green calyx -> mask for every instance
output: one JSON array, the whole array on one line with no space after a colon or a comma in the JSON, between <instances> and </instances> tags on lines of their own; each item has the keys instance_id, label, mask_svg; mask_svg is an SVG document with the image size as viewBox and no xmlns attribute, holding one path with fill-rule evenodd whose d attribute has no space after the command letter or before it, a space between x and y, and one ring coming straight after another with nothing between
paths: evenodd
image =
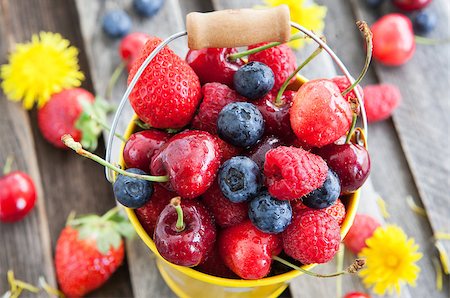
<instances>
[{"instance_id":1,"label":"green calyx","mask_svg":"<svg viewBox=\"0 0 450 298\"><path fill-rule=\"evenodd\" d=\"M115 249L119 248L122 242L122 236L129 239L133 237L135 233L133 227L126 217L119 213L121 207L115 207L102 216L91 214L68 220L67 225L77 230L79 239L81 240L86 239L95 239L98 250L103 254L107 254L111 247Z\"/></svg>"},{"instance_id":2,"label":"green calyx","mask_svg":"<svg viewBox=\"0 0 450 298\"><path fill-rule=\"evenodd\" d=\"M75 127L82 132L82 138L80 142L84 147L93 152L97 147L98 143L98 138L101 133L103 129L103 125L106 121L106 117L108 113L114 110L112 106L100 97L96 97L95 101L92 103L85 100L80 101L83 111L75 123Z\"/></svg>"}]
</instances>

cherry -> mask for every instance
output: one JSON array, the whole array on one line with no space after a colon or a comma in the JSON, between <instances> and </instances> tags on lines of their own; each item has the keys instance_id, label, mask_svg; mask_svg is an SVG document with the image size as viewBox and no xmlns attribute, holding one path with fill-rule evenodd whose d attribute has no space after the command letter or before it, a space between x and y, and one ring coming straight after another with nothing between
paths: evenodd
<instances>
[{"instance_id":1,"label":"cherry","mask_svg":"<svg viewBox=\"0 0 450 298\"><path fill-rule=\"evenodd\" d=\"M405 63L412 58L415 51L416 46L412 24L408 17L397 13L392 13L384 16L372 25L371 29L373 33L373 57L382 63L389 66L397 66Z\"/></svg>"},{"instance_id":2,"label":"cherry","mask_svg":"<svg viewBox=\"0 0 450 298\"><path fill-rule=\"evenodd\" d=\"M393 0L394 5L395 5L399 8L408 11L418 10L422 9L431 3L432 0Z\"/></svg>"},{"instance_id":3,"label":"cherry","mask_svg":"<svg viewBox=\"0 0 450 298\"><path fill-rule=\"evenodd\" d=\"M237 53L237 49L233 48L204 48L206 49L195 50L191 50L187 53L186 60L187 62L193 69L198 76L202 85L209 82L216 82L228 85L229 87L233 87L233 80L234 74L244 63L240 58L232 61L228 60L228 55L235 53Z\"/></svg>"},{"instance_id":4,"label":"cherry","mask_svg":"<svg viewBox=\"0 0 450 298\"><path fill-rule=\"evenodd\" d=\"M128 70L130 70L132 65L140 53L146 43L150 37L148 34L137 32L133 32L124 37L121 41L119 45L119 54L123 62L125 62L127 66Z\"/></svg>"},{"instance_id":5,"label":"cherry","mask_svg":"<svg viewBox=\"0 0 450 298\"><path fill-rule=\"evenodd\" d=\"M315 153L322 157L327 163L329 167L337 174L341 184L341 193L344 194L353 192L360 188L369 176L370 170L370 158L367 150L362 145L351 143L347 143L345 144L331 144L315 150Z\"/></svg>"},{"instance_id":6,"label":"cherry","mask_svg":"<svg viewBox=\"0 0 450 298\"><path fill-rule=\"evenodd\" d=\"M359 292L351 292L347 293L344 297L345 298L369 298L371 297L367 294Z\"/></svg>"},{"instance_id":7,"label":"cherry","mask_svg":"<svg viewBox=\"0 0 450 298\"><path fill-rule=\"evenodd\" d=\"M212 248L216 239L216 231L214 221L206 208L198 202L190 200L184 201L182 205L180 203L180 197L175 197L163 210L160 215L156 224L154 235L154 241L157 249L163 258L172 263L177 265L190 267L199 265L204 261Z\"/></svg>"},{"instance_id":8,"label":"cherry","mask_svg":"<svg viewBox=\"0 0 450 298\"><path fill-rule=\"evenodd\" d=\"M223 230L218 239L219 243L219 251L226 265L235 273L243 279L259 279L268 275L271 268L272 256L277 255L282 251L282 244L280 235L263 233L259 230L248 220L242 223Z\"/></svg>"},{"instance_id":9,"label":"cherry","mask_svg":"<svg viewBox=\"0 0 450 298\"><path fill-rule=\"evenodd\" d=\"M216 242L212 250L208 254L206 260L199 265L196 269L207 274L220 277L229 278L237 278L233 271L230 270L225 264L219 252L218 246Z\"/></svg>"},{"instance_id":10,"label":"cherry","mask_svg":"<svg viewBox=\"0 0 450 298\"><path fill-rule=\"evenodd\" d=\"M284 144L276 137L272 136L265 136L255 147L254 146L250 152L249 150L248 156L257 164L261 171L264 169L265 156L268 151Z\"/></svg>"},{"instance_id":11,"label":"cherry","mask_svg":"<svg viewBox=\"0 0 450 298\"><path fill-rule=\"evenodd\" d=\"M0 178L0 222L15 222L24 218L34 207L36 200L36 190L32 179L25 173L18 171L10 172L10 162L7 162L3 170L4 176Z\"/></svg>"},{"instance_id":12,"label":"cherry","mask_svg":"<svg viewBox=\"0 0 450 298\"><path fill-rule=\"evenodd\" d=\"M167 188L174 191L184 198L194 198L199 196L205 192L213 182L219 167L221 158L220 149L215 136L203 131L185 131L178 134L173 137L163 146L153 158L150 167L152 175L169 175L169 183L163 185Z\"/></svg>"},{"instance_id":13,"label":"cherry","mask_svg":"<svg viewBox=\"0 0 450 298\"><path fill-rule=\"evenodd\" d=\"M160 149L169 139L170 135L164 132L153 129L133 133L126 143L123 152L123 157L126 164L127 168L137 168L142 170L148 173L151 160L151 158L155 155L156 151Z\"/></svg>"}]
</instances>

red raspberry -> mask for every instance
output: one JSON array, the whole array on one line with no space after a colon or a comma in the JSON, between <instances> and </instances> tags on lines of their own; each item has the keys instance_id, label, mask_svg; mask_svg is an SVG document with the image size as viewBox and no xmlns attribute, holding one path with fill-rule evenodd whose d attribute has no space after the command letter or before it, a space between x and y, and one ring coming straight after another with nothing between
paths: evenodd
<instances>
[{"instance_id":1,"label":"red raspberry","mask_svg":"<svg viewBox=\"0 0 450 298\"><path fill-rule=\"evenodd\" d=\"M356 214L353 224L350 229L348 233L344 239L344 243L348 249L352 251L353 253L357 254L366 246L365 241L372 236L375 230L381 225L376 219L371 216L363 214Z\"/></svg>"},{"instance_id":2,"label":"red raspberry","mask_svg":"<svg viewBox=\"0 0 450 298\"><path fill-rule=\"evenodd\" d=\"M340 226L344 220L346 215L346 211L344 205L340 199L336 199L338 200L333 205L321 210L332 216L337 222ZM300 199L292 202L291 203L291 204L294 214L298 214L309 210L314 210L304 205Z\"/></svg>"},{"instance_id":3,"label":"red raspberry","mask_svg":"<svg viewBox=\"0 0 450 298\"><path fill-rule=\"evenodd\" d=\"M141 120L153 127L158 128L180 128L186 126L192 119L196 111L201 99L201 89L199 80L197 76L190 66L182 59L175 54L166 46L152 61L143 73L129 97L130 102L134 110ZM151 52L161 43L161 39L151 36L131 68L128 80L130 82L140 66Z\"/></svg>"},{"instance_id":4,"label":"red raspberry","mask_svg":"<svg viewBox=\"0 0 450 298\"><path fill-rule=\"evenodd\" d=\"M216 180L211 187L202 195L204 205L208 207L208 208L214 216L216 222L220 227L224 228L235 225L242 222L248 218L248 206L246 202L238 203L234 203L225 197L219 187Z\"/></svg>"},{"instance_id":5,"label":"red raspberry","mask_svg":"<svg viewBox=\"0 0 450 298\"><path fill-rule=\"evenodd\" d=\"M310 210L294 216L293 220L286 230L282 232L283 246L285 253L304 264L321 263L326 263L332 259L339 249L341 239L339 226L332 216L320 210Z\"/></svg>"},{"instance_id":6,"label":"red raspberry","mask_svg":"<svg viewBox=\"0 0 450 298\"><path fill-rule=\"evenodd\" d=\"M187 63L191 66L198 76L202 85L211 82L216 82L225 84L231 87L233 86L233 78L234 74L244 63L240 58L232 62L227 59L228 55L238 52L236 48L205 48L198 50L190 50L187 55L186 58Z\"/></svg>"},{"instance_id":7,"label":"red raspberry","mask_svg":"<svg viewBox=\"0 0 450 298\"><path fill-rule=\"evenodd\" d=\"M346 76L337 76L330 79L338 86L338 87L341 93L344 91L351 85L349 81ZM352 89L348 94L345 95L345 99L348 101L352 98L357 98L355 93ZM356 87L362 96L364 96L364 93L362 87L358 84Z\"/></svg>"},{"instance_id":8,"label":"red raspberry","mask_svg":"<svg viewBox=\"0 0 450 298\"><path fill-rule=\"evenodd\" d=\"M271 68L275 76L275 82L272 90L278 91L283 84L287 79L294 71L297 68L295 55L289 46L285 44L281 44L281 45L267 49L257 53L248 56L249 61L256 61L261 62L265 64ZM249 45L249 49L255 48L263 45L266 43L263 43L250 46ZM293 82L295 79L293 77Z\"/></svg>"},{"instance_id":9,"label":"red raspberry","mask_svg":"<svg viewBox=\"0 0 450 298\"><path fill-rule=\"evenodd\" d=\"M241 149L241 148L234 146L217 137L216 139L219 146L220 151L221 155L221 164L228 160L229 159L240 154L242 150Z\"/></svg>"},{"instance_id":10,"label":"red raspberry","mask_svg":"<svg viewBox=\"0 0 450 298\"><path fill-rule=\"evenodd\" d=\"M264 172L266 179L266 184L271 195L278 199L287 200L295 200L322 186L326 178L327 174L328 168L324 160L318 156L300 148L280 146L267 152L264 167Z\"/></svg>"},{"instance_id":11,"label":"red raspberry","mask_svg":"<svg viewBox=\"0 0 450 298\"><path fill-rule=\"evenodd\" d=\"M192 123L192 127L199 130L203 130L209 132L213 134L217 134L217 125L218 115L223 108L229 103L241 101L245 101L245 99L239 95L233 90L227 86L219 83L209 83L202 86L203 100L200 105L198 114L194 118Z\"/></svg>"},{"instance_id":12,"label":"red raspberry","mask_svg":"<svg viewBox=\"0 0 450 298\"><path fill-rule=\"evenodd\" d=\"M171 192L167 190L163 187L156 183L154 183L154 192L150 200L142 207L135 209L136 215L145 231L153 238L153 234L156 224L159 215L165 207L167 205L170 203L171 198L176 197L176 193Z\"/></svg>"},{"instance_id":13,"label":"red raspberry","mask_svg":"<svg viewBox=\"0 0 450 298\"><path fill-rule=\"evenodd\" d=\"M377 85L369 85L364 88L365 98L364 102L367 118L369 122L375 122L387 119L398 106L402 99L400 91L396 86L389 84L381 84Z\"/></svg>"},{"instance_id":14,"label":"red raspberry","mask_svg":"<svg viewBox=\"0 0 450 298\"><path fill-rule=\"evenodd\" d=\"M337 85L330 80L324 79L319 79L305 82L297 92L290 110L290 118L292 129L299 139L314 147L321 147L334 142L344 135L349 130L352 119L352 112L350 104L343 98Z\"/></svg>"}]
</instances>

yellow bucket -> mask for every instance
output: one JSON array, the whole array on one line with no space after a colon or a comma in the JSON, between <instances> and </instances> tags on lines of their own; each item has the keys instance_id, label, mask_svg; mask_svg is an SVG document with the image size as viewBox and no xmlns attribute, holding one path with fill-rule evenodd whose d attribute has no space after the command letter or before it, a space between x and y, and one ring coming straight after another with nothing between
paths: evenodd
<instances>
[{"instance_id":1,"label":"yellow bucket","mask_svg":"<svg viewBox=\"0 0 450 298\"><path fill-rule=\"evenodd\" d=\"M151 237L144 229L138 219L133 209L126 208L126 212L132 224L140 237L148 247L157 257L157 266L163 278L167 284L177 296L184 298L189 298L193 297L198 298L208 297L221 298L244 298L277 297L287 288L289 281L303 273L295 270L286 273L257 280L252 280L230 279L213 276L198 271L192 268L175 265L167 261L159 254ZM346 217L341 226L341 238L344 238L352 224L357 210L360 194L359 189L358 191L346 197ZM128 139L131 134L137 130L134 121L138 116L134 116L125 133L125 138ZM301 76L297 76L296 81L289 86L289 89L296 90L307 80ZM120 159L120 164L124 169L125 165L123 158L123 147L122 147ZM301 266L306 269L314 268L315 264Z\"/></svg>"}]
</instances>

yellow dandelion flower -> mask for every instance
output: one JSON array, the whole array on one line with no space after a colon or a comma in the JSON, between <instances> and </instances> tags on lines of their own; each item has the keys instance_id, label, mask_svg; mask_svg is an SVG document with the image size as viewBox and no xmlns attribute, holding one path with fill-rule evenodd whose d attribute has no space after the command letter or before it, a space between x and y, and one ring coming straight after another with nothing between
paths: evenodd
<instances>
[{"instance_id":1,"label":"yellow dandelion flower","mask_svg":"<svg viewBox=\"0 0 450 298\"><path fill-rule=\"evenodd\" d=\"M376 229L372 237L366 240L367 247L362 250L359 256L366 259L366 267L361 270L360 274L366 287L373 287L373 291L377 294L382 295L387 291L391 294L395 291L400 294L401 285L405 283L415 286L415 282L421 269L415 264L423 255L417 251L419 247L415 243L413 238L408 238L402 229L393 225L389 225L385 227L380 227Z\"/></svg>"},{"instance_id":2,"label":"yellow dandelion flower","mask_svg":"<svg viewBox=\"0 0 450 298\"><path fill-rule=\"evenodd\" d=\"M314 32L318 34L322 33L325 26L324 20L326 15L327 10L327 6L321 6L316 4L312 1L308 1L308 3L304 0L265 0L265 5L272 7L284 4L289 7L290 11L291 20ZM297 49L303 46L308 39L299 39L289 43L291 47ZM292 29L292 35L298 31L296 29Z\"/></svg>"},{"instance_id":3,"label":"yellow dandelion flower","mask_svg":"<svg viewBox=\"0 0 450 298\"><path fill-rule=\"evenodd\" d=\"M40 108L49 98L53 94L59 92L64 89L80 86L81 82L84 78L83 73L79 71L78 57L77 59L78 51L76 47L70 45L70 42L57 33L45 32L39 32L41 34L32 36L31 42L23 44L17 44L14 51L9 55L9 63L1 66L0 71L1 86L4 92L11 101L23 101L23 105L25 109L31 109L36 102Z\"/></svg>"}]
</instances>

